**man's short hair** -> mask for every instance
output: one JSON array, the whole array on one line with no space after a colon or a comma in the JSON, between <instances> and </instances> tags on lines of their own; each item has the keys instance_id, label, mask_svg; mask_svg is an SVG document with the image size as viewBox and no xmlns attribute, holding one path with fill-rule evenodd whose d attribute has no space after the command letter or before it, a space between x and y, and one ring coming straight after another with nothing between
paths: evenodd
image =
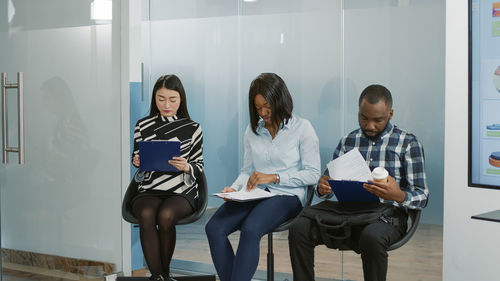
<instances>
[{"instance_id":1,"label":"man's short hair","mask_svg":"<svg viewBox=\"0 0 500 281\"><path fill-rule=\"evenodd\" d=\"M385 87L381 85L375 84L374 84L365 88L361 94L359 98L359 103L358 105L360 106L363 99L365 100L371 104L375 104L379 102L381 100L383 100L386 105L390 108L392 108L392 96L389 90Z\"/></svg>"}]
</instances>

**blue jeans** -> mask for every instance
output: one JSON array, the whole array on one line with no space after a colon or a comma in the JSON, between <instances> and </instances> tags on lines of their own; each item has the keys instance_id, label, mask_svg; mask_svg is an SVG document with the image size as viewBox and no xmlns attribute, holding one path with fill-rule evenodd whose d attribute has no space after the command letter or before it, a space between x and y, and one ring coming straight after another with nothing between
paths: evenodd
<instances>
[{"instance_id":1,"label":"blue jeans","mask_svg":"<svg viewBox=\"0 0 500 281\"><path fill-rule=\"evenodd\" d=\"M267 199L247 202L225 202L215 213L207 224L205 229L207 234L209 244L212 258L219 277L221 281L250 281L257 269L259 258L260 241L262 236L271 232L282 223L298 215L302 208L302 206L297 196L289 196L279 195ZM227 236L240 229L240 238L237 251L235 255Z\"/></svg>"}]
</instances>

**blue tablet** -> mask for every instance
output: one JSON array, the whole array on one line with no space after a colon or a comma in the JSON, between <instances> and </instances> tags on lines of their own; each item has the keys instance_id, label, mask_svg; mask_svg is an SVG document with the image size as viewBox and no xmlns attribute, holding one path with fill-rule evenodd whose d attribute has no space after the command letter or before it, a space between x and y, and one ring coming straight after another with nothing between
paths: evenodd
<instances>
[{"instance_id":1,"label":"blue tablet","mask_svg":"<svg viewBox=\"0 0 500 281\"><path fill-rule=\"evenodd\" d=\"M341 202L380 202L379 197L371 193L364 188L363 185L364 182L354 181L332 180L328 180L330 186L338 201Z\"/></svg>"},{"instance_id":2,"label":"blue tablet","mask_svg":"<svg viewBox=\"0 0 500 281\"><path fill-rule=\"evenodd\" d=\"M167 163L174 157L180 157L180 141L142 141L138 143L139 147L140 165L140 171L150 171L173 172L179 172L179 170L173 166Z\"/></svg>"}]
</instances>

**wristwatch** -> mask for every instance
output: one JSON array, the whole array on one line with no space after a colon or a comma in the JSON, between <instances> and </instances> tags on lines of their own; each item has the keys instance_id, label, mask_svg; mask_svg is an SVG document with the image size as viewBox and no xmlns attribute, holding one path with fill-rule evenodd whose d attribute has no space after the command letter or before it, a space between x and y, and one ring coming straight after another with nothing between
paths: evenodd
<instances>
[{"instance_id":1,"label":"wristwatch","mask_svg":"<svg viewBox=\"0 0 500 281\"><path fill-rule=\"evenodd\" d=\"M280 182L280 177L278 173L274 174L276 175L276 179L274 183L277 184L281 183Z\"/></svg>"}]
</instances>

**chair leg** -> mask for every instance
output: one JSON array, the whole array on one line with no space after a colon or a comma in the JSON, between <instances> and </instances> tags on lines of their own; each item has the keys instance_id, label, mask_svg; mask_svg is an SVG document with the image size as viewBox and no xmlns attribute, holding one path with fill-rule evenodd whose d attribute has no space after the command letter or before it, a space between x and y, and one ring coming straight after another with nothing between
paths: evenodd
<instances>
[{"instance_id":1,"label":"chair leg","mask_svg":"<svg viewBox=\"0 0 500 281\"><path fill-rule=\"evenodd\" d=\"M267 263L267 281L274 281L274 263L273 244L273 234L272 232L268 234L268 244Z\"/></svg>"},{"instance_id":2,"label":"chair leg","mask_svg":"<svg viewBox=\"0 0 500 281\"><path fill-rule=\"evenodd\" d=\"M344 271L343 267L344 263L344 252L345 251L341 250L341 280L343 281L344 279Z\"/></svg>"}]
</instances>

